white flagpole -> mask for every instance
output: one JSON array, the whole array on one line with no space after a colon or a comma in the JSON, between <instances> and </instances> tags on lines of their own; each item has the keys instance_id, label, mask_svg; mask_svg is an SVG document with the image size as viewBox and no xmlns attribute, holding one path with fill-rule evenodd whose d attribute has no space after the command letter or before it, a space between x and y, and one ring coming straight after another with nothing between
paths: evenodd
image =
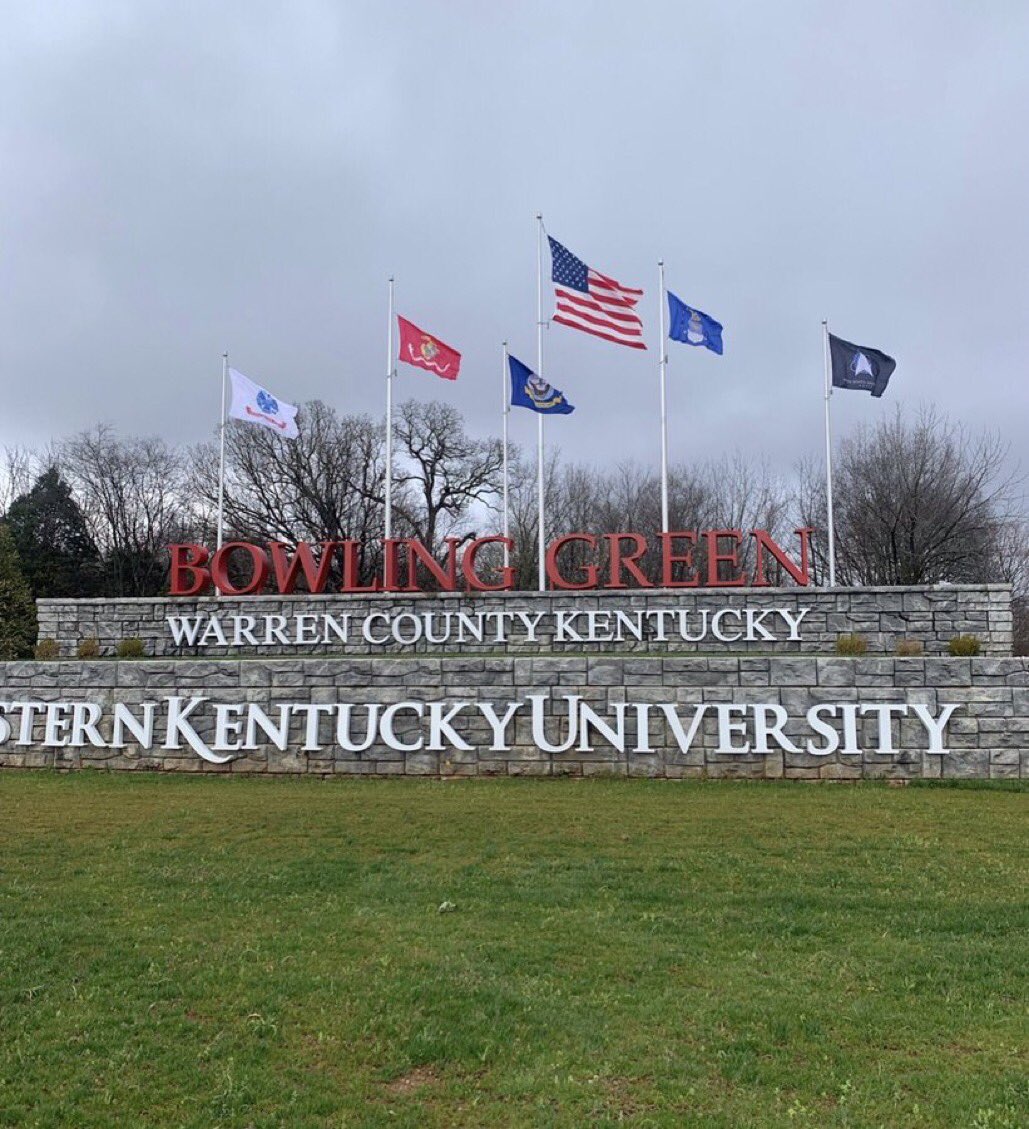
<instances>
[{"instance_id":1,"label":"white flagpole","mask_svg":"<svg viewBox=\"0 0 1029 1129\"><path fill-rule=\"evenodd\" d=\"M659 352L660 400L661 435L661 510L662 532L669 533L668 468L668 450L666 396L666 381L667 351L665 329L665 296L664 261L659 259L659 331L660 337Z\"/></svg>"},{"instance_id":2,"label":"white flagpole","mask_svg":"<svg viewBox=\"0 0 1029 1129\"><path fill-rule=\"evenodd\" d=\"M828 581L830 587L835 587L836 582L835 569L835 540L832 465L832 456L830 402L832 388L829 340L827 321L823 319L824 396L826 464L826 485L828 540Z\"/></svg>"},{"instance_id":3,"label":"white flagpole","mask_svg":"<svg viewBox=\"0 0 1029 1129\"><path fill-rule=\"evenodd\" d=\"M216 548L221 549L224 537L224 504L225 482L225 446L226 420L226 407L228 376L228 353L224 352L223 357L221 392L220 434L219 478L217 522Z\"/></svg>"},{"instance_id":4,"label":"white flagpole","mask_svg":"<svg viewBox=\"0 0 1029 1129\"><path fill-rule=\"evenodd\" d=\"M502 424L503 446L503 511L502 532L505 539L504 552L504 561L505 567L509 567L510 563L509 547L505 540L509 537L509 459L508 455L509 441L508 431L509 425L510 403L508 372L509 368L508 359L508 346L506 340L503 344L502 373Z\"/></svg>"},{"instance_id":5,"label":"white flagpole","mask_svg":"<svg viewBox=\"0 0 1029 1129\"><path fill-rule=\"evenodd\" d=\"M538 530L538 588L542 593L546 588L545 555L545 518L544 514L545 498L544 475L544 418L542 412L537 414ZM537 214L538 235L537 246L537 375L542 379L544 374L543 361L543 331L544 327L542 299L543 253L543 231L542 214Z\"/></svg>"},{"instance_id":6,"label":"white flagpole","mask_svg":"<svg viewBox=\"0 0 1029 1129\"><path fill-rule=\"evenodd\" d=\"M388 352L386 382L386 421L385 516L384 525L385 539L389 540L392 535L392 445L393 435L392 412L392 387L394 371L393 348L394 296L394 279L391 275L389 279L388 324Z\"/></svg>"}]
</instances>

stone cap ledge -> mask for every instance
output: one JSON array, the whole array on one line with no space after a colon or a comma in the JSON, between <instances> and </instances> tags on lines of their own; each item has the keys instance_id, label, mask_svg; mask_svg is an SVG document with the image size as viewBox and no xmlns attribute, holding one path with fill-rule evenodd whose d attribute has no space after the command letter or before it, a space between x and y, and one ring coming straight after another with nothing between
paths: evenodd
<instances>
[{"instance_id":1,"label":"stone cap ledge","mask_svg":"<svg viewBox=\"0 0 1029 1129\"><path fill-rule=\"evenodd\" d=\"M628 587L619 589L555 590L538 591L529 589L493 592L431 592L304 593L214 597L210 594L191 596L60 598L41 598L35 602L40 606L93 605L106 607L123 604L209 604L213 606L271 604L294 600L309 602L386 600L397 601L417 601L432 600L484 602L497 599L505 600L648 597L717 596L794 596L802 594L827 595L982 592L1011 593L1011 584L931 584L933 585L824 587L814 586L704 586L673 588L656 588Z\"/></svg>"}]
</instances>

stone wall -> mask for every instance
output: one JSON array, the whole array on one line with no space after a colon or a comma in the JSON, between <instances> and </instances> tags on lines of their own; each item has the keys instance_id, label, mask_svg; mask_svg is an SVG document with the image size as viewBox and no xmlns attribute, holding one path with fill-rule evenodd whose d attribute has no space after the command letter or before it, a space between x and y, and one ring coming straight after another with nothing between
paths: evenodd
<instances>
[{"instance_id":1,"label":"stone wall","mask_svg":"<svg viewBox=\"0 0 1029 1129\"><path fill-rule=\"evenodd\" d=\"M1029 658L907 658L618 656L414 656L0 663L0 766L333 775L609 775L666 777L731 776L812 779L1029 777ZM929 729L917 712L939 719L946 706L955 706L942 736L946 752L931 752ZM808 750L830 744L810 718L820 708L843 747L823 755ZM124 723L125 711L141 726L148 715L155 719L153 736L137 741ZM486 712L499 721L511 702L518 706L499 738ZM560 744L572 725L578 730L575 746L559 753L546 746ZM727 745L757 748L763 733L768 752L719 752ZM280 727L281 748L256 718ZM373 737L363 752L346 750L363 742L367 730ZM182 724L169 728L173 710ZM693 726L686 750L682 738Z\"/></svg>"},{"instance_id":2,"label":"stone wall","mask_svg":"<svg viewBox=\"0 0 1029 1129\"><path fill-rule=\"evenodd\" d=\"M1006 585L836 589L766 588L528 593L518 592L484 595L416 594L385 597L335 596L256 597L244 599L153 599L39 600L39 637L58 641L63 656L73 657L81 640L97 638L103 655L113 655L119 641L131 637L142 639L146 655L320 654L429 653L527 653L632 651L638 653L743 652L772 653L831 653L840 634L858 633L866 637L870 654L892 654L901 638L921 641L928 655L946 654L947 642L956 634L974 634L980 639L984 656L1010 656L1012 644L1011 591ZM438 624L448 615L509 615L511 621L505 639L427 641L373 643L362 637L362 624L385 613L394 621L434 615ZM269 619L294 631L298 617L307 617L307 627L327 614L351 625L346 642L334 634L322 641L299 645L273 636L264 642ZM757 618L773 609L786 609L795 615L806 609L799 638L790 638L786 622L773 613L762 622L775 637L767 639L758 627L752 639L721 639L709 631L713 616L725 608L734 611L721 623L725 637L735 634L745 612ZM207 646L175 645L166 618L199 616L206 625L212 614L225 626L226 644L209 635ZM643 613L644 637L610 641L604 628L618 612ZM566 638L558 637L557 619L560 612L595 613L595 638L582 638L583 615ZM657 613L676 613L668 621L674 628L682 611L688 635L700 635L706 622L706 636L693 640L672 635L662 640ZM232 635L232 624L251 622L257 645ZM518 614L541 617L534 638L526 630Z\"/></svg>"}]
</instances>

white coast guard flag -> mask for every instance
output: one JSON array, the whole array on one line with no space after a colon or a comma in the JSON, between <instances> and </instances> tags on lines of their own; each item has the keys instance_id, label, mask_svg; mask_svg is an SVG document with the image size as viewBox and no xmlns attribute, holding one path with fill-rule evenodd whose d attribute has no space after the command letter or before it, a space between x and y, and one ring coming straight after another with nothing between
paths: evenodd
<instances>
[{"instance_id":1,"label":"white coast guard flag","mask_svg":"<svg viewBox=\"0 0 1029 1129\"><path fill-rule=\"evenodd\" d=\"M241 373L230 368L229 372L232 388L232 399L229 413L231 417L257 424L272 430L285 439L297 439L299 434L296 422L297 407L279 400L266 390Z\"/></svg>"}]
</instances>

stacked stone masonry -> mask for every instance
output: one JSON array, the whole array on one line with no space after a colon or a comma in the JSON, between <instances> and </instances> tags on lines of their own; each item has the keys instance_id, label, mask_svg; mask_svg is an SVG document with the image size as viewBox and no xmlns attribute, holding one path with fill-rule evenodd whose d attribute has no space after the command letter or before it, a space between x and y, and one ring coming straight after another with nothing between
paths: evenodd
<instances>
[{"instance_id":1,"label":"stacked stone masonry","mask_svg":"<svg viewBox=\"0 0 1029 1129\"><path fill-rule=\"evenodd\" d=\"M721 609L751 610L757 616L770 609L806 610L798 639L790 639L781 624L776 638L732 641L732 652L833 654L839 636L858 633L866 640L869 654L892 655L901 640L920 641L927 655L946 655L948 642L956 635L976 635L986 656L1010 656L1012 645L1011 591L1007 585L967 585L852 589L766 588L526 593L518 592L471 596L455 594L404 594L392 596L255 597L242 599L157 599L39 600L39 638L56 640L63 657L74 657L81 641L97 639L102 656L113 656L120 641L138 637L147 656L323 654L352 655L388 652L417 653L598 653L613 650L641 653L708 653L728 650L726 642L708 634L697 642L677 637L660 639L652 617L647 617L643 639L626 638L616 642L555 638L555 612L568 609L597 613L603 623L618 609L631 613L685 613L690 635ZM359 626L369 618L388 612L394 620L462 613L473 617L486 610L542 616L535 639L528 636L515 615L505 641L467 639L435 643L425 641L373 643L363 639ZM267 630L269 617L295 631L298 617L308 617L307 627L317 635L317 622L326 615L352 623L346 643L335 636L302 645L278 641L273 635L256 647L209 640L205 647L174 643L167 617L198 617L206 623L213 614L227 627L237 617L250 621L258 639Z\"/></svg>"},{"instance_id":2,"label":"stacked stone masonry","mask_svg":"<svg viewBox=\"0 0 1029 1129\"><path fill-rule=\"evenodd\" d=\"M0 668L0 767L55 767L198 772L376 776L611 775L676 778L721 776L838 780L869 778L1029 778L1029 658L1001 658L745 656L714 658L682 656L526 655L445 657L427 655L410 657L352 657L185 660L10 662ZM214 742L214 707L219 703L255 703L271 717L286 703L378 705L413 701L470 704L455 726L473 748L401 752L378 741L363 752L346 752L334 742L331 715L327 715L316 751L303 751L303 736L295 734L283 752L268 740L222 764L209 763L189 748L144 750L129 740L124 748L44 747L45 711L40 709L22 745L11 702L94 703L102 708L95 731L110 742L114 702L141 711L144 702L161 702L173 695L207 699L192 718L199 738ZM757 703L780 705L790 716L783 733L802 747L804 712L817 703L894 703L940 710L946 702L957 706L946 730L946 755L927 752L925 731L911 715L889 722L897 755L876 752L875 720L859 718L860 755L792 753L777 747L765 755L719 753L716 719L705 714L689 752L683 752L663 720L650 726L650 751L638 753L633 708L639 703L672 703L685 717L700 704ZM556 738L571 694L605 717L630 702L626 751L597 738L589 751L546 752L535 742L526 712L514 717L508 750L491 750L490 729L474 703L526 702L533 695L542 696L548 732ZM427 735L427 723L410 712L397 716L396 736L415 743Z\"/></svg>"}]
</instances>

